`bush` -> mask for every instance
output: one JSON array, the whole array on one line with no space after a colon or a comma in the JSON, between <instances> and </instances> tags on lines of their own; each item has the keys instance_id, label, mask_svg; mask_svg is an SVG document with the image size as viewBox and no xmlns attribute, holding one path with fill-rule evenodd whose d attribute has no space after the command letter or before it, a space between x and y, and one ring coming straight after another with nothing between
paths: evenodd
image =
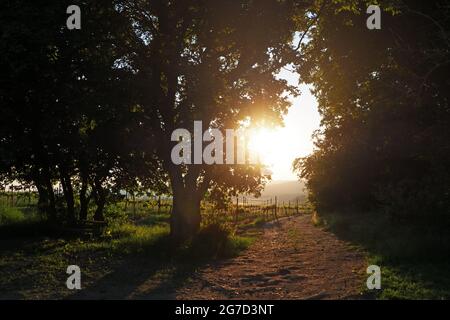
<instances>
[{"instance_id":1,"label":"bush","mask_svg":"<svg viewBox=\"0 0 450 320\"><path fill-rule=\"evenodd\" d=\"M385 213L394 218L412 225L416 225L438 227L450 227L450 215L448 215L448 196L441 196L446 193L444 188L438 183L434 185L427 181L402 180L394 184L390 184L378 190L375 194L380 206Z\"/></svg>"},{"instance_id":2,"label":"bush","mask_svg":"<svg viewBox=\"0 0 450 320\"><path fill-rule=\"evenodd\" d=\"M128 216L127 212L118 206L116 205L108 205L110 206L106 206L103 213L105 218L105 221L109 224L113 223L114 224L123 224L127 222L128 220Z\"/></svg>"},{"instance_id":3,"label":"bush","mask_svg":"<svg viewBox=\"0 0 450 320\"><path fill-rule=\"evenodd\" d=\"M234 235L233 231L227 225L216 223L208 225L201 229L197 236L192 241L188 249L190 257L200 260L206 258L227 258L235 256L241 251L246 249L251 244L252 240L251 238L242 237Z\"/></svg>"},{"instance_id":4,"label":"bush","mask_svg":"<svg viewBox=\"0 0 450 320\"><path fill-rule=\"evenodd\" d=\"M215 224L210 224L203 228L193 240L192 242L193 254L201 256L211 256L215 257L219 255L223 249L230 235L230 230L222 224L214 223Z\"/></svg>"},{"instance_id":5,"label":"bush","mask_svg":"<svg viewBox=\"0 0 450 320\"><path fill-rule=\"evenodd\" d=\"M21 222L25 219L25 217L22 211L17 208L13 207L0 206L0 225L16 223Z\"/></svg>"},{"instance_id":6,"label":"bush","mask_svg":"<svg viewBox=\"0 0 450 320\"><path fill-rule=\"evenodd\" d=\"M448 232L427 226L407 223L399 223L392 219L388 214L381 212L371 212L367 213L359 212L352 212L338 213L336 212L332 214L321 214L320 218L329 229L342 238L361 245L372 252L380 255L389 260L403 260L442 261L450 249Z\"/></svg>"}]
</instances>

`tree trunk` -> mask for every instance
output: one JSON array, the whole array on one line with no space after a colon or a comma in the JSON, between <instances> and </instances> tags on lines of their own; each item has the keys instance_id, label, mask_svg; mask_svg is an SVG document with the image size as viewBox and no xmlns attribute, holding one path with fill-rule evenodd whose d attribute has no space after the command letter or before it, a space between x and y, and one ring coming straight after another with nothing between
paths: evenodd
<instances>
[{"instance_id":1,"label":"tree trunk","mask_svg":"<svg viewBox=\"0 0 450 320\"><path fill-rule=\"evenodd\" d=\"M32 142L32 149L35 155L34 160L34 165L35 169L34 176L35 185L39 193L39 200L38 204L39 210L47 216L47 219L53 222L56 221L56 206L55 197L51 180L50 168L50 164L47 152L43 145L40 135L38 122L34 122L32 128L31 140ZM37 115L34 119L40 119Z\"/></svg>"},{"instance_id":2,"label":"tree trunk","mask_svg":"<svg viewBox=\"0 0 450 320\"><path fill-rule=\"evenodd\" d=\"M106 200L106 193L99 180L95 179L94 187L95 189L96 195L95 199L96 201L97 207L94 214L94 220L97 221L104 221L103 211L105 206Z\"/></svg>"},{"instance_id":3,"label":"tree trunk","mask_svg":"<svg viewBox=\"0 0 450 320\"><path fill-rule=\"evenodd\" d=\"M39 177L35 177L34 180L35 180L34 184L37 189L38 193L38 209L41 214L45 214L47 213L48 201L48 194L46 189L45 186L43 186L41 181L40 181Z\"/></svg>"},{"instance_id":4,"label":"tree trunk","mask_svg":"<svg viewBox=\"0 0 450 320\"><path fill-rule=\"evenodd\" d=\"M46 215L47 219L51 221L56 221L56 205L54 192L52 183L51 181L50 172L47 161L41 161L35 160L35 167L33 175L34 184L38 191L39 196L38 203L38 209L41 213Z\"/></svg>"},{"instance_id":5,"label":"tree trunk","mask_svg":"<svg viewBox=\"0 0 450 320\"><path fill-rule=\"evenodd\" d=\"M82 222L87 220L88 211L89 199L87 196L88 180L86 176L87 175L81 174L81 186L79 195L80 201L80 209L79 218Z\"/></svg>"},{"instance_id":6,"label":"tree trunk","mask_svg":"<svg viewBox=\"0 0 450 320\"><path fill-rule=\"evenodd\" d=\"M196 191L181 187L173 188L173 208L171 216L171 236L175 243L180 243L189 239L197 233L200 227L201 218L200 211L200 197Z\"/></svg>"},{"instance_id":7,"label":"tree trunk","mask_svg":"<svg viewBox=\"0 0 450 320\"><path fill-rule=\"evenodd\" d=\"M51 187L51 182L43 182L41 178L36 178L35 185L38 191L38 208L39 212L47 217L51 221L56 221L56 215L55 200L53 190Z\"/></svg>"},{"instance_id":8,"label":"tree trunk","mask_svg":"<svg viewBox=\"0 0 450 320\"><path fill-rule=\"evenodd\" d=\"M44 177L46 192L48 198L48 202L46 206L46 212L49 220L54 222L55 220L56 222L56 204L54 192L53 187L53 185L50 178L50 174L48 168L46 168L42 171L44 171Z\"/></svg>"},{"instance_id":9,"label":"tree trunk","mask_svg":"<svg viewBox=\"0 0 450 320\"><path fill-rule=\"evenodd\" d=\"M66 201L68 221L71 223L75 223L76 219L75 214L74 201L74 197L72 183L70 177L67 172L63 167L64 166L60 166L60 172L61 178L60 178L63 189L64 196Z\"/></svg>"}]
</instances>

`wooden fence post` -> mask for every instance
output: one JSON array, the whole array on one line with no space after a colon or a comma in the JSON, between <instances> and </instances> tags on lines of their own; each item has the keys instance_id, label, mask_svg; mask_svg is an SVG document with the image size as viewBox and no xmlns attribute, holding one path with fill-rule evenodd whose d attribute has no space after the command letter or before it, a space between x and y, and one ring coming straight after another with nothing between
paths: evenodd
<instances>
[{"instance_id":1,"label":"wooden fence post","mask_svg":"<svg viewBox=\"0 0 450 320\"><path fill-rule=\"evenodd\" d=\"M236 225L238 221L238 217L239 203L239 196L237 196L236 200L236 204L235 219L235 223Z\"/></svg>"},{"instance_id":2,"label":"wooden fence post","mask_svg":"<svg viewBox=\"0 0 450 320\"><path fill-rule=\"evenodd\" d=\"M157 202L158 210L157 208L157 213L160 214L161 210L161 197L159 194Z\"/></svg>"},{"instance_id":3,"label":"wooden fence post","mask_svg":"<svg viewBox=\"0 0 450 320\"><path fill-rule=\"evenodd\" d=\"M278 206L277 200L277 196L275 196L275 202L274 200L275 205L274 203L275 218L278 219L277 214L277 204Z\"/></svg>"}]
</instances>

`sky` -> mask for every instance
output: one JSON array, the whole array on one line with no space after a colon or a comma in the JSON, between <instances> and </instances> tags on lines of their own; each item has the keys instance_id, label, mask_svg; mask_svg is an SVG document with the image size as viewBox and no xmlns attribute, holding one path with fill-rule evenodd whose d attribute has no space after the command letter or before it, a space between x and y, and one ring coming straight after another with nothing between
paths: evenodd
<instances>
[{"instance_id":1,"label":"sky","mask_svg":"<svg viewBox=\"0 0 450 320\"><path fill-rule=\"evenodd\" d=\"M272 181L298 180L296 174L292 172L292 163L295 158L306 156L313 151L312 133L319 128L321 119L318 110L318 104L316 99L310 91L312 87L304 84L300 86L301 95L297 97L289 97L292 104L284 118L284 127L280 127L271 131L263 130L257 139L258 149L260 149L261 159L269 167L272 172ZM292 85L298 85L298 75L284 69L278 76L286 80Z\"/></svg>"}]
</instances>

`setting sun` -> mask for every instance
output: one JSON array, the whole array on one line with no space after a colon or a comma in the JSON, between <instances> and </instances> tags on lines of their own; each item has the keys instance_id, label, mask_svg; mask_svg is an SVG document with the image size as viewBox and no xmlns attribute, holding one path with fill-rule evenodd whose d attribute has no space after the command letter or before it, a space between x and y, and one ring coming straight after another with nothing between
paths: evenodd
<instances>
[{"instance_id":1,"label":"setting sun","mask_svg":"<svg viewBox=\"0 0 450 320\"><path fill-rule=\"evenodd\" d=\"M272 180L295 180L296 176L292 171L292 163L295 158L305 156L311 153L313 149L312 134L318 127L320 122L320 117L317 110L317 102L314 96L311 94L308 86L302 84L301 88L302 94L299 98L291 98L292 105L288 112L284 117L284 127L270 128L262 127L253 129L250 134L248 145L250 152L256 153L262 163L267 166L272 175ZM283 77L290 81L294 82L293 76L289 74L284 74Z\"/></svg>"}]
</instances>

